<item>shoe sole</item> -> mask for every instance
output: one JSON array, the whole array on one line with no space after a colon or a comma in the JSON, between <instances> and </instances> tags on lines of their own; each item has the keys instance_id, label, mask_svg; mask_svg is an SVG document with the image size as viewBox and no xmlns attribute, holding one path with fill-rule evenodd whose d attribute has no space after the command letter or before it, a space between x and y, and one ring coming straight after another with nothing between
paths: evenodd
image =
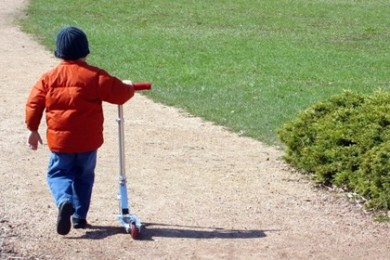
<instances>
[{"instance_id":1,"label":"shoe sole","mask_svg":"<svg viewBox=\"0 0 390 260\"><path fill-rule=\"evenodd\" d=\"M78 225L73 225L73 228L76 229L86 229L90 226L88 224L84 224L80 225L76 224Z\"/></svg>"},{"instance_id":2,"label":"shoe sole","mask_svg":"<svg viewBox=\"0 0 390 260\"><path fill-rule=\"evenodd\" d=\"M74 212L74 210L71 203L69 202L65 202L65 203L61 205L59 212L57 224L57 233L61 235L65 235L69 233L71 228L71 217Z\"/></svg>"},{"instance_id":3,"label":"shoe sole","mask_svg":"<svg viewBox=\"0 0 390 260\"><path fill-rule=\"evenodd\" d=\"M73 228L76 229L85 229L90 226L89 225L85 218L84 219L72 218Z\"/></svg>"}]
</instances>

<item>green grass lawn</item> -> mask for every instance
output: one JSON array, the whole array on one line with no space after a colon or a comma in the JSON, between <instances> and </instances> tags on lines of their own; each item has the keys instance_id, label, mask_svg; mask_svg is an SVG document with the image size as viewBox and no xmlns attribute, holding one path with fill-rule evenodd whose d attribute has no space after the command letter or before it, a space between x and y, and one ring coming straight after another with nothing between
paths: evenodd
<instances>
[{"instance_id":1,"label":"green grass lawn","mask_svg":"<svg viewBox=\"0 0 390 260\"><path fill-rule=\"evenodd\" d=\"M378 89L388 90L390 86L390 2L386 0L223 0L185 0L181 1L151 0L77 0L60 1L30 0L27 18L21 21L24 30L37 36L50 51L54 51L55 37L60 28L66 25L74 25L83 29L89 37L91 53L89 62L105 69L116 76L137 81L152 81L154 89L148 95L156 101L182 108L191 113L225 126L232 130L270 144L278 144L277 131L283 124L295 117L299 112L315 102L349 89L356 92L370 93Z\"/></svg>"}]
</instances>

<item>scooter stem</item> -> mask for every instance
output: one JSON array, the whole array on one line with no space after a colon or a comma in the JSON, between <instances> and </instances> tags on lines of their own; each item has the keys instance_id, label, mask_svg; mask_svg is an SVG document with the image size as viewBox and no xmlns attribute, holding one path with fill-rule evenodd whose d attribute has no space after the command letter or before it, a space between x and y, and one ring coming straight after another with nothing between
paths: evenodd
<instances>
[{"instance_id":1,"label":"scooter stem","mask_svg":"<svg viewBox=\"0 0 390 260\"><path fill-rule=\"evenodd\" d=\"M118 137L119 147L119 165L120 175L119 179L120 189L120 201L121 205L120 206L123 214L128 214L129 212L128 204L127 189L126 182L125 161L125 157L124 136L124 126L123 107L122 105L118 105L118 116L117 120L118 124L118 133L119 139Z\"/></svg>"}]
</instances>

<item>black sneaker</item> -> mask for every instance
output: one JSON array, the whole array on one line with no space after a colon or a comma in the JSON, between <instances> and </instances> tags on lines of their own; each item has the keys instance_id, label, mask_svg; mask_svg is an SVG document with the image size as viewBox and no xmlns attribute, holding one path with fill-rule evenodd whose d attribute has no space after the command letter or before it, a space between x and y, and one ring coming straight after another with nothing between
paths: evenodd
<instances>
[{"instance_id":1,"label":"black sneaker","mask_svg":"<svg viewBox=\"0 0 390 260\"><path fill-rule=\"evenodd\" d=\"M78 229L85 229L89 227L90 227L90 226L86 220L87 219L72 218L73 226L73 228Z\"/></svg>"},{"instance_id":2,"label":"black sneaker","mask_svg":"<svg viewBox=\"0 0 390 260\"><path fill-rule=\"evenodd\" d=\"M57 233L61 235L65 235L69 233L71 228L71 217L74 212L74 210L71 202L67 201L60 203L57 224Z\"/></svg>"}]
</instances>

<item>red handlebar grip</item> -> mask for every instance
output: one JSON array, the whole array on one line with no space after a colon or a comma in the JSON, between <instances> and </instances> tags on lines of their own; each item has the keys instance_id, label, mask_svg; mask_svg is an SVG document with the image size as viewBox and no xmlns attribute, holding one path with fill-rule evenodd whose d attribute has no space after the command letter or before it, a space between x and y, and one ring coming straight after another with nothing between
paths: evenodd
<instances>
[{"instance_id":1,"label":"red handlebar grip","mask_svg":"<svg viewBox=\"0 0 390 260\"><path fill-rule=\"evenodd\" d=\"M151 88L151 83L149 82L141 82L139 83L133 83L133 86L135 91L146 90L150 90Z\"/></svg>"}]
</instances>

